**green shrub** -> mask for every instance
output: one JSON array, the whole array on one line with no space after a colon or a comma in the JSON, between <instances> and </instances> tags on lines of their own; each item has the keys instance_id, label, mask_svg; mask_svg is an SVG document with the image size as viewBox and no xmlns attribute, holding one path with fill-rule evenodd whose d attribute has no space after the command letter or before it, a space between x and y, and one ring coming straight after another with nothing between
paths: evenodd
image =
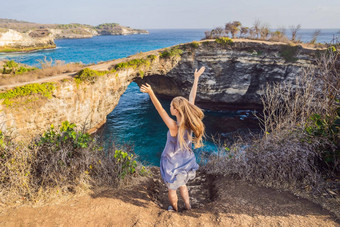
<instances>
[{"instance_id":1,"label":"green shrub","mask_svg":"<svg viewBox=\"0 0 340 227\"><path fill-rule=\"evenodd\" d=\"M298 60L296 56L298 51L299 46L283 45L281 49L279 55L280 53L280 56L284 58L286 62L296 62Z\"/></svg>"},{"instance_id":2,"label":"green shrub","mask_svg":"<svg viewBox=\"0 0 340 227\"><path fill-rule=\"evenodd\" d=\"M128 68L130 66L125 62L120 63L116 64L114 68L117 70Z\"/></svg>"},{"instance_id":3,"label":"green shrub","mask_svg":"<svg viewBox=\"0 0 340 227\"><path fill-rule=\"evenodd\" d=\"M194 41L190 43L190 46L195 49L198 48L199 48L200 44L199 42L195 41Z\"/></svg>"},{"instance_id":4,"label":"green shrub","mask_svg":"<svg viewBox=\"0 0 340 227\"><path fill-rule=\"evenodd\" d=\"M142 176L147 176L151 174L151 171L149 170L144 166L143 165L140 169L139 174Z\"/></svg>"},{"instance_id":5,"label":"green shrub","mask_svg":"<svg viewBox=\"0 0 340 227\"><path fill-rule=\"evenodd\" d=\"M89 134L75 131L75 129L76 125L72 123L72 124L67 121L63 122L59 130L59 133L56 132L53 123L50 128L50 129L45 132L41 137L39 143L38 141L38 145L41 145L46 143L50 143L55 144L57 149L61 148L64 142L65 143L71 143L75 149L78 148L85 148L89 146L89 142L93 141L92 140Z\"/></svg>"},{"instance_id":6,"label":"green shrub","mask_svg":"<svg viewBox=\"0 0 340 227\"><path fill-rule=\"evenodd\" d=\"M333 143L335 147L338 147L338 149L333 149L329 147L325 147L323 146L319 147L322 159L328 166L336 166L340 159L340 142L338 138L340 134L340 106L337 109L337 115L333 118L327 115L323 116L319 114L314 114L310 117L309 121L306 125L305 130L310 137L308 141L314 140L316 137L321 138L325 138L329 140Z\"/></svg>"},{"instance_id":7,"label":"green shrub","mask_svg":"<svg viewBox=\"0 0 340 227\"><path fill-rule=\"evenodd\" d=\"M134 155L133 154L129 154L120 150L115 150L114 159L115 157L116 165L120 166L119 167L119 176L120 178L124 178L126 175L135 173L136 172L137 162L136 160L133 160Z\"/></svg>"},{"instance_id":8,"label":"green shrub","mask_svg":"<svg viewBox=\"0 0 340 227\"><path fill-rule=\"evenodd\" d=\"M3 72L1 73L6 74L14 73L18 66L18 63L14 62L16 61L11 60L9 61L7 61L3 66Z\"/></svg>"},{"instance_id":9,"label":"green shrub","mask_svg":"<svg viewBox=\"0 0 340 227\"><path fill-rule=\"evenodd\" d=\"M153 61L158 57L155 55L148 55L147 58L151 60L151 63Z\"/></svg>"},{"instance_id":10,"label":"green shrub","mask_svg":"<svg viewBox=\"0 0 340 227\"><path fill-rule=\"evenodd\" d=\"M141 78L142 80L143 78L145 73L143 72L145 71L140 70L139 73L138 73Z\"/></svg>"},{"instance_id":11,"label":"green shrub","mask_svg":"<svg viewBox=\"0 0 340 227\"><path fill-rule=\"evenodd\" d=\"M95 29L111 29L116 27L120 25L117 23L103 23L105 24L101 24L95 27Z\"/></svg>"},{"instance_id":12,"label":"green shrub","mask_svg":"<svg viewBox=\"0 0 340 227\"><path fill-rule=\"evenodd\" d=\"M331 46L326 49L331 52L336 52L337 51L335 46Z\"/></svg>"},{"instance_id":13,"label":"green shrub","mask_svg":"<svg viewBox=\"0 0 340 227\"><path fill-rule=\"evenodd\" d=\"M109 73L109 71L100 71L89 69L90 68L85 68L78 72L79 73L75 76L75 80L77 84L82 83L80 82L85 82L94 83L97 79L100 75L101 76L105 75Z\"/></svg>"},{"instance_id":14,"label":"green shrub","mask_svg":"<svg viewBox=\"0 0 340 227\"><path fill-rule=\"evenodd\" d=\"M181 48L175 47L173 48L164 50L164 51L160 53L160 57L163 58L168 58L181 56L183 52L183 50L179 49Z\"/></svg>"},{"instance_id":15,"label":"green shrub","mask_svg":"<svg viewBox=\"0 0 340 227\"><path fill-rule=\"evenodd\" d=\"M14 73L17 75L32 71L39 69L35 67L33 68L27 68L20 66L22 67L18 67L20 68Z\"/></svg>"},{"instance_id":16,"label":"green shrub","mask_svg":"<svg viewBox=\"0 0 340 227\"><path fill-rule=\"evenodd\" d=\"M97 185L114 187L118 185L122 179L127 177L146 176L150 174L148 168L137 162L136 157L130 150L118 149L114 147L103 147L99 136L91 136L84 131L76 130L76 125L65 120L60 127L56 127L52 126L40 136L33 139L30 143L16 142L0 131L0 187L2 203L6 203L32 201L36 202L47 195L48 198L51 192L56 192L62 194L71 192L75 193L79 190Z\"/></svg>"},{"instance_id":17,"label":"green shrub","mask_svg":"<svg viewBox=\"0 0 340 227\"><path fill-rule=\"evenodd\" d=\"M87 133L82 131L76 130L76 125L66 121L57 129L52 125L40 138L34 141L30 148L35 155L33 159L32 170L33 183L44 188L59 186L65 186L69 187L76 186L81 182L85 182L98 185L116 185L122 179L129 175L145 175L146 170L136 161L136 157L132 154L126 151L112 147L105 148L101 144L96 136L91 136Z\"/></svg>"},{"instance_id":18,"label":"green shrub","mask_svg":"<svg viewBox=\"0 0 340 227\"><path fill-rule=\"evenodd\" d=\"M38 69L36 68L28 68L21 66L19 68L19 64L12 60L8 61L3 65L3 69L2 73L5 74L14 74L16 75L25 73L31 71Z\"/></svg>"},{"instance_id":19,"label":"green shrub","mask_svg":"<svg viewBox=\"0 0 340 227\"><path fill-rule=\"evenodd\" d=\"M219 44L221 44L225 46L232 46L234 44L233 40L227 37L222 37L215 39L215 42Z\"/></svg>"},{"instance_id":20,"label":"green shrub","mask_svg":"<svg viewBox=\"0 0 340 227\"><path fill-rule=\"evenodd\" d=\"M146 58L148 59L134 59L127 62L125 62L119 63L114 66L114 69L118 70L122 69L131 68L137 69L136 68L141 66L145 66L149 67L151 65L151 61L155 59L157 57L154 55L150 55Z\"/></svg>"},{"instance_id":21,"label":"green shrub","mask_svg":"<svg viewBox=\"0 0 340 227\"><path fill-rule=\"evenodd\" d=\"M55 83L43 83L41 84L37 83L32 83L34 84L30 84L19 87L14 88L2 93L0 93L0 99L4 99L3 104L7 106L7 107L11 106L15 103L15 99L21 97L28 97L32 95L36 95L37 94L47 98L51 98L52 94L55 89ZM29 98L25 101L28 102L35 100L36 99L29 99ZM19 104L23 104L21 103L16 103Z\"/></svg>"}]
</instances>

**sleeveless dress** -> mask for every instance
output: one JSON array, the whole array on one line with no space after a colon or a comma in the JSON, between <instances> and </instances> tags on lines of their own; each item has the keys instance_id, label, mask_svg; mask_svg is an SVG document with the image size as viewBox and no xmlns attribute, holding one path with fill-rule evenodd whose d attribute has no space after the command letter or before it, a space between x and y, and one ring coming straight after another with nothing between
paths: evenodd
<instances>
[{"instance_id":1,"label":"sleeveless dress","mask_svg":"<svg viewBox=\"0 0 340 227\"><path fill-rule=\"evenodd\" d=\"M167 139L166 144L161 156L160 163L160 170L162 178L165 183L169 189L175 190L179 187L186 184L189 180L193 179L196 175L196 171L199 167L196 161L195 155L191 148L192 146L192 141L189 140L187 134L187 129L184 134L184 139L190 149L180 149L179 141L177 140L178 132L176 137L172 137L169 130L167 133Z\"/></svg>"}]
</instances>

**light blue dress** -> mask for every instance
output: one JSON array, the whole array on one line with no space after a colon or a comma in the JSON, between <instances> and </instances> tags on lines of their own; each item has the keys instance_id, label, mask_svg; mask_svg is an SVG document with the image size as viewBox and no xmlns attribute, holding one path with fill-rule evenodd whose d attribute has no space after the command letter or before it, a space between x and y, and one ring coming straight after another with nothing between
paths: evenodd
<instances>
[{"instance_id":1,"label":"light blue dress","mask_svg":"<svg viewBox=\"0 0 340 227\"><path fill-rule=\"evenodd\" d=\"M185 185L189 180L193 179L196 175L196 171L199 167L196 161L196 158L192 149L186 149L181 150L177 136L173 138L168 130L166 144L161 156L160 163L160 170L162 178L165 183L169 189L176 190L180 186ZM188 146L190 148L192 147L192 141L187 138L187 129L184 134L184 139Z\"/></svg>"}]
</instances>

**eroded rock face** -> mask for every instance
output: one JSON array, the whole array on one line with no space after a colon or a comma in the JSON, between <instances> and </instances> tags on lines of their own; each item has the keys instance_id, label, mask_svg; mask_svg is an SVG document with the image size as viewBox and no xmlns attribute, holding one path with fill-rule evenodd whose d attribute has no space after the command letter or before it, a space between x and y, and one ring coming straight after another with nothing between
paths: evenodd
<instances>
[{"instance_id":1,"label":"eroded rock face","mask_svg":"<svg viewBox=\"0 0 340 227\"><path fill-rule=\"evenodd\" d=\"M139 84L145 82L151 84L158 95L171 98L175 96L181 96L188 97L193 81L193 75L195 68L206 67L204 74L200 77L197 95L197 102L203 107L213 109L217 109L226 108L230 109L249 108L261 108L261 100L262 88L268 83L288 81L294 82L295 77L302 73L302 69L311 66L316 52L296 47L290 47L286 45L245 42L237 42L233 47L220 45L214 42L202 44L196 49L189 49L185 51L180 62L165 76L153 75L146 77L143 81L139 79L135 80ZM288 52L291 56L284 53Z\"/></svg>"},{"instance_id":2,"label":"eroded rock face","mask_svg":"<svg viewBox=\"0 0 340 227\"><path fill-rule=\"evenodd\" d=\"M54 40L52 34L46 29L37 30L26 33L22 33L11 29L7 29L9 30L5 32L0 35L0 47L10 47L17 48L34 47L38 47L55 46Z\"/></svg>"},{"instance_id":3,"label":"eroded rock face","mask_svg":"<svg viewBox=\"0 0 340 227\"><path fill-rule=\"evenodd\" d=\"M37 95L33 95L29 97L19 98L15 100L13 105L8 107L4 104L0 104L0 130L9 133L19 140L28 140L38 135L40 135L45 131L53 124L56 126L60 125L64 121L68 121L76 124L80 130L84 128L90 132L93 132L106 123L106 116L111 113L118 103L121 96L125 91L128 86L139 74L140 70L147 71L153 74L165 74L176 65L179 59L165 60L160 61L158 57L155 61L153 67L144 66L137 68L129 68L123 69L118 72L110 73L96 78L94 83L86 82L76 83L72 77L55 82L55 89L50 99Z\"/></svg>"},{"instance_id":4,"label":"eroded rock face","mask_svg":"<svg viewBox=\"0 0 340 227\"><path fill-rule=\"evenodd\" d=\"M20 138L25 136L30 138L43 132L52 124L59 125L66 120L80 126L86 124L85 129L96 129L105 123L106 117L117 105L121 96L133 80L139 84L150 83L157 95L171 98L179 95L188 97L192 86L194 69L205 65L206 70L199 80L197 103L200 107L214 109L246 109L261 108L260 96L262 87L267 83L291 81L301 73L302 69L312 65L315 51L298 48L291 49L285 45L256 43L257 42L238 42L233 46L222 46L214 42L201 43L197 48L190 44L179 46L183 51L182 57L178 56L159 58L159 51L154 51L125 59L102 63L90 67L96 70L108 70L120 62L143 57L151 53L154 57L150 64L145 64L141 66L124 68L115 72L99 77L92 83L83 83L77 84L72 77L66 80L56 81L56 88L50 100L46 98L22 105L18 108L8 107L0 104L0 131L11 131Z\"/></svg>"},{"instance_id":5,"label":"eroded rock face","mask_svg":"<svg viewBox=\"0 0 340 227\"><path fill-rule=\"evenodd\" d=\"M54 39L66 39L85 38L89 38L100 35L121 35L144 34L148 34L148 30L136 29L113 23L107 23L96 26L81 24L42 24L6 19L0 19L0 52L16 51L19 52L50 48L55 48Z\"/></svg>"},{"instance_id":6,"label":"eroded rock face","mask_svg":"<svg viewBox=\"0 0 340 227\"><path fill-rule=\"evenodd\" d=\"M93 84L88 84L82 83L77 85L72 79L61 81L55 84L56 88L53 93L53 97L50 99L39 97L39 100L26 103L25 105L7 107L4 105L0 105L0 114L1 130L11 132L19 138L26 140L40 134L50 127L50 124L59 125L64 121L74 122L80 129L85 124L86 129L94 128L102 122L105 123L106 117L114 108L118 104L120 96L122 95L132 79L129 73L124 72L118 77L111 75L101 77Z\"/></svg>"}]
</instances>

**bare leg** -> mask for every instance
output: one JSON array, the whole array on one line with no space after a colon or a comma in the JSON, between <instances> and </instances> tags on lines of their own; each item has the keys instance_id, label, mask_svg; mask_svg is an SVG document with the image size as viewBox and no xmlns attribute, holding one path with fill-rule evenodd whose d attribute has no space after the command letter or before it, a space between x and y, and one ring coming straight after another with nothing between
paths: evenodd
<instances>
[{"instance_id":1,"label":"bare leg","mask_svg":"<svg viewBox=\"0 0 340 227\"><path fill-rule=\"evenodd\" d=\"M184 200L186 209L189 210L191 209L191 207L189 199L189 195L188 190L186 185L181 186L179 187L181 196L183 199Z\"/></svg>"},{"instance_id":2,"label":"bare leg","mask_svg":"<svg viewBox=\"0 0 340 227\"><path fill-rule=\"evenodd\" d=\"M169 189L168 194L169 199L171 204L174 209L175 210L177 211L178 210L177 207L177 203L178 199L176 190Z\"/></svg>"}]
</instances>

